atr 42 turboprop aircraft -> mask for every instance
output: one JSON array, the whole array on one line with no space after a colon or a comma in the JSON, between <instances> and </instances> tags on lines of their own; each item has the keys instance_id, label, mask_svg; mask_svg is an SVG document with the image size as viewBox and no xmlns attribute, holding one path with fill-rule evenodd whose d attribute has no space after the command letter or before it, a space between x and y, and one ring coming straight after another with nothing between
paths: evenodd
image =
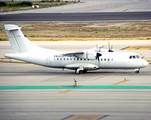
<instances>
[{"instance_id":1,"label":"atr 42 turboprop aircraft","mask_svg":"<svg viewBox=\"0 0 151 120\"><path fill-rule=\"evenodd\" d=\"M13 25L7 24L3 26L5 26L5 30L7 33L13 52L13 54L5 54L5 57L19 60L39 65L47 67L58 68L65 68L69 69L74 70L76 74L83 73L87 72L88 70L107 69L135 69L135 73L139 73L140 68L142 68L148 65L148 62L141 58L136 54L131 52L114 52L110 49L103 49L102 50L103 46L97 46L93 48L78 52L60 52L52 50L39 47L27 39L23 34L21 30L17 25Z\"/></svg>"}]
</instances>

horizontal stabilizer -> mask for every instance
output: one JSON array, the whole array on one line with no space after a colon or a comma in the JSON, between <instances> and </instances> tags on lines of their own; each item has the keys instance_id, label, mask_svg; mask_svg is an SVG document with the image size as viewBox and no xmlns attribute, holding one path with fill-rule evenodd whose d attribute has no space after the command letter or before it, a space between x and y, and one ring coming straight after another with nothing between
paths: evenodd
<instances>
[{"instance_id":1,"label":"horizontal stabilizer","mask_svg":"<svg viewBox=\"0 0 151 120\"><path fill-rule=\"evenodd\" d=\"M3 30L5 31L15 31L19 29L20 28L9 28L7 29Z\"/></svg>"}]
</instances>

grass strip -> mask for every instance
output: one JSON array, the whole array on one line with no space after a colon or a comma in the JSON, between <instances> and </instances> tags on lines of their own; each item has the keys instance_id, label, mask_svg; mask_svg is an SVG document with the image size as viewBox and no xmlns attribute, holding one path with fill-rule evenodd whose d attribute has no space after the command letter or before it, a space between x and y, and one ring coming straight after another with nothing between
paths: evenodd
<instances>
[{"instance_id":1,"label":"grass strip","mask_svg":"<svg viewBox=\"0 0 151 120\"><path fill-rule=\"evenodd\" d=\"M18 89L18 90L25 89L151 89L151 86L125 86L111 85L93 85L89 86L77 86L76 88L73 86L0 86L0 90L9 90L13 89L11 90Z\"/></svg>"},{"instance_id":2,"label":"grass strip","mask_svg":"<svg viewBox=\"0 0 151 120\"><path fill-rule=\"evenodd\" d=\"M26 38L27 37L29 40L34 41L73 41L78 40L78 41L97 40L151 40L151 22L136 22L134 23L43 23L25 24L22 26L22 30ZM1 33L0 31L0 41L7 41L8 39L7 34L6 36L6 31L2 31ZM0 30L4 30L4 27L2 26L1 25Z\"/></svg>"}]
</instances>

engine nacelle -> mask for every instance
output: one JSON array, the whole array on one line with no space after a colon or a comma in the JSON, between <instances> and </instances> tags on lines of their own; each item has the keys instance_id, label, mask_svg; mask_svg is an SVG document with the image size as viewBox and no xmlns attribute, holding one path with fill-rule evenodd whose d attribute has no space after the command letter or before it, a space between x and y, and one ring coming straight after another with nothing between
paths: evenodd
<instances>
[{"instance_id":1,"label":"engine nacelle","mask_svg":"<svg viewBox=\"0 0 151 120\"><path fill-rule=\"evenodd\" d=\"M85 53L84 51L84 54L79 56L79 57L84 59L95 60L96 58L96 52L90 52L86 51Z\"/></svg>"}]
</instances>

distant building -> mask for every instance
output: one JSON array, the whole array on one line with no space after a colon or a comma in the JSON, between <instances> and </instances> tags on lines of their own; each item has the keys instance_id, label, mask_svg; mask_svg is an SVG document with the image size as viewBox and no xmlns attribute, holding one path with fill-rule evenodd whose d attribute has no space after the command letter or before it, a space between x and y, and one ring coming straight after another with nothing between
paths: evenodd
<instances>
[{"instance_id":1,"label":"distant building","mask_svg":"<svg viewBox=\"0 0 151 120\"><path fill-rule=\"evenodd\" d=\"M36 1L37 2L41 2L42 0L12 0L16 2L24 1L28 1L35 2ZM11 2L13 1L11 0L0 0L0 1ZM45 1L52 1L50 0L43 0ZM54 2L58 1L59 0L54 0Z\"/></svg>"},{"instance_id":2,"label":"distant building","mask_svg":"<svg viewBox=\"0 0 151 120\"><path fill-rule=\"evenodd\" d=\"M0 0L1 1L10 2L14 1L15 2L28 1L35 2L33 1L40 2L43 0Z\"/></svg>"},{"instance_id":3,"label":"distant building","mask_svg":"<svg viewBox=\"0 0 151 120\"><path fill-rule=\"evenodd\" d=\"M67 3L70 2L68 3L73 2L80 2L80 0L60 0L60 2L65 2Z\"/></svg>"}]
</instances>

